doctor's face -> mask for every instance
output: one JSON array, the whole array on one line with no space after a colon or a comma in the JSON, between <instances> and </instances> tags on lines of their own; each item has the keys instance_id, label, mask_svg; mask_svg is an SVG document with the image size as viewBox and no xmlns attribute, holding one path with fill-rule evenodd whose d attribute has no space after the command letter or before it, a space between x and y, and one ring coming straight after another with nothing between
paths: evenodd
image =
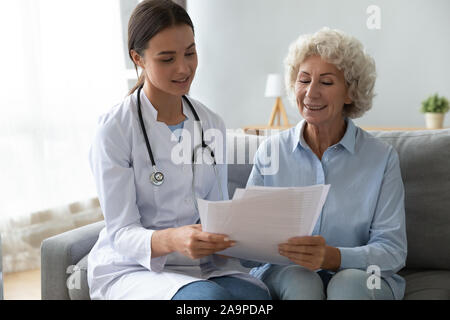
<instances>
[{"instance_id":1,"label":"doctor's face","mask_svg":"<svg viewBox=\"0 0 450 320\"><path fill-rule=\"evenodd\" d=\"M189 25L177 25L163 30L150 39L148 46L144 53L144 58L141 66L146 74L146 79L152 91L157 92L162 92L177 96L184 95L188 93L197 68L198 63L193 31Z\"/></svg>"},{"instance_id":2,"label":"doctor's face","mask_svg":"<svg viewBox=\"0 0 450 320\"><path fill-rule=\"evenodd\" d=\"M334 64L328 63L319 56L310 56L301 63L295 84L295 92L297 105L302 116L309 124L320 126L328 126L342 122L344 104L348 104L352 102L348 95L348 90L344 75Z\"/></svg>"}]
</instances>

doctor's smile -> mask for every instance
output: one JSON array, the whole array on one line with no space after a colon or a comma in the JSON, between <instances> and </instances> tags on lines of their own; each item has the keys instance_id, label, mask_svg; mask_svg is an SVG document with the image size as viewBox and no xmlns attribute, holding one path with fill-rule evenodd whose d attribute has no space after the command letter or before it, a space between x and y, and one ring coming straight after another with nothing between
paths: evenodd
<instances>
[{"instance_id":1,"label":"doctor's smile","mask_svg":"<svg viewBox=\"0 0 450 320\"><path fill-rule=\"evenodd\" d=\"M171 81L181 89L188 90L190 86L192 81L192 77L191 76L187 76L187 77L177 80L173 80Z\"/></svg>"}]
</instances>

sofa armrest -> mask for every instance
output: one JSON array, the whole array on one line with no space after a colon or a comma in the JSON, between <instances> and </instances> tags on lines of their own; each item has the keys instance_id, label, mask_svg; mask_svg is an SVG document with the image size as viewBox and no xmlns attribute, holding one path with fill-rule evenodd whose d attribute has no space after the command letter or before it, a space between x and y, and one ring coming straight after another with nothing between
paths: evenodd
<instances>
[{"instance_id":1,"label":"sofa armrest","mask_svg":"<svg viewBox=\"0 0 450 320\"><path fill-rule=\"evenodd\" d=\"M67 279L70 274L68 270L69 267L77 264L84 256L88 254L98 238L100 231L105 225L104 221L100 221L95 223L80 227L46 239L42 242L41 249L41 298L44 300L66 300L70 299L66 283Z\"/></svg>"},{"instance_id":2,"label":"sofa armrest","mask_svg":"<svg viewBox=\"0 0 450 320\"><path fill-rule=\"evenodd\" d=\"M3 276L2 259L2 250L1 233L0 236L0 300L3 300Z\"/></svg>"}]
</instances>

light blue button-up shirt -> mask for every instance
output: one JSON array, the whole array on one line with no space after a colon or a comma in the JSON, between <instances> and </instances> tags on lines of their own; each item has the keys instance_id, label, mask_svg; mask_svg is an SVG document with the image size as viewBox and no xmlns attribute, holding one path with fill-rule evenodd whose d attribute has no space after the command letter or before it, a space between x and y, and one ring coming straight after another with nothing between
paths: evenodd
<instances>
[{"instance_id":1,"label":"light blue button-up shirt","mask_svg":"<svg viewBox=\"0 0 450 320\"><path fill-rule=\"evenodd\" d=\"M327 149L320 160L312 151L304 139L303 132L306 122L303 120L295 127L270 137L262 143L255 155L254 166L249 178L247 185L274 186L278 187L305 186L320 184L330 184L329 193L312 235L322 235L329 246L337 247L341 253L341 269L355 268L367 271L370 266L378 266L382 277L388 282L396 299L402 299L404 294L405 280L396 273L406 265L407 243L405 227L404 190L399 164L398 156L394 148L355 126L351 119L346 119L347 128L342 140ZM267 158L275 161L276 152L271 151L276 142L279 147L277 162L279 169L275 174L264 174L264 168L271 165ZM270 265L266 265L252 270L253 275L261 274Z\"/></svg>"}]
</instances>

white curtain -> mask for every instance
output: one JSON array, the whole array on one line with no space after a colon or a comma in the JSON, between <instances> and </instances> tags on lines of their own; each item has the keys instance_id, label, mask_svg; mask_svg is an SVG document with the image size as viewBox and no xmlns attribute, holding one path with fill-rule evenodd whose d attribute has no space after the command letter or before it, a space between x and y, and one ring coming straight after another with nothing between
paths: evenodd
<instances>
[{"instance_id":1,"label":"white curtain","mask_svg":"<svg viewBox=\"0 0 450 320\"><path fill-rule=\"evenodd\" d=\"M12 233L16 221L32 221L31 216L37 212L97 197L87 158L98 117L123 99L127 93L127 81L120 14L119 0L1 0L0 6L0 100L0 233ZM8 243L8 238L3 237L4 244L14 251L14 243Z\"/></svg>"}]
</instances>

